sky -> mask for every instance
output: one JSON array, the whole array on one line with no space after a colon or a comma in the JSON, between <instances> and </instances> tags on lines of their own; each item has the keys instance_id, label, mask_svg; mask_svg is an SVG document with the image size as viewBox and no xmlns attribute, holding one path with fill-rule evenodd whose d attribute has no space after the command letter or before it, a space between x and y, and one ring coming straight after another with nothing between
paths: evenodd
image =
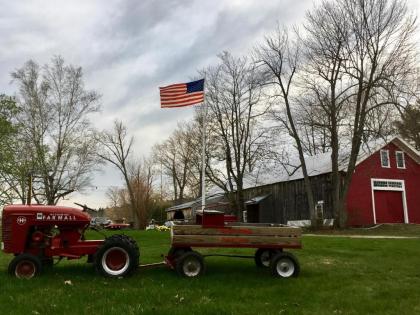
<instances>
[{"instance_id":1,"label":"sky","mask_svg":"<svg viewBox=\"0 0 420 315\"><path fill-rule=\"evenodd\" d=\"M16 88L9 74L30 58L41 64L48 63L53 56L61 55L65 62L83 67L86 88L101 93L101 112L92 116L93 125L100 130L111 128L115 119L122 120L135 139L134 152L136 157L148 155L153 145L166 139L179 123L192 117L194 108L160 109L158 87L187 81L196 77L199 70L216 63L218 54L227 50L238 56L246 54L279 24L296 25L301 23L307 10L313 7L314 1L308 0L106 0L43 1L39 0L21 1L0 0L0 93L14 95ZM109 186L122 186L123 182L118 172L111 165L105 165L100 172L92 174L93 187L89 188L83 193L76 193L60 204L84 203L92 207L102 207L108 204L105 193ZM408 0L409 8L420 16L420 0Z\"/></svg>"}]
</instances>

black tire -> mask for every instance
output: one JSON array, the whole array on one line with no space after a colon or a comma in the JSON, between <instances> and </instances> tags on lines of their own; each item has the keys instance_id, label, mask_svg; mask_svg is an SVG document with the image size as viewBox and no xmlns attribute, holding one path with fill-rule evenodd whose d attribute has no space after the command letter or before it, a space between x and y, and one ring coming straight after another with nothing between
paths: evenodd
<instances>
[{"instance_id":1,"label":"black tire","mask_svg":"<svg viewBox=\"0 0 420 315\"><path fill-rule=\"evenodd\" d=\"M137 243L135 239L131 237L124 234L123 234L119 235L119 236L125 239L131 243L133 247L134 246L135 247L138 252L139 252L139 248Z\"/></svg>"},{"instance_id":2,"label":"black tire","mask_svg":"<svg viewBox=\"0 0 420 315\"><path fill-rule=\"evenodd\" d=\"M193 251L187 251L180 256L176 261L176 270L179 275L190 278L197 277L203 274L205 270L205 266L203 256L197 252Z\"/></svg>"},{"instance_id":3,"label":"black tire","mask_svg":"<svg viewBox=\"0 0 420 315\"><path fill-rule=\"evenodd\" d=\"M104 242L95 255L95 267L98 272L107 277L123 277L129 275L135 271L139 264L139 258L140 254L138 246L135 240L125 235L112 235L104 240Z\"/></svg>"},{"instance_id":4,"label":"black tire","mask_svg":"<svg viewBox=\"0 0 420 315\"><path fill-rule=\"evenodd\" d=\"M286 278L293 277L297 277L300 272L300 266L297 259L293 254L286 252L281 252L274 255L270 263L271 274L275 277Z\"/></svg>"},{"instance_id":5,"label":"black tire","mask_svg":"<svg viewBox=\"0 0 420 315\"><path fill-rule=\"evenodd\" d=\"M175 259L177 259L185 253L188 252L192 251L192 249L187 247L171 247L169 251L167 256L172 257Z\"/></svg>"},{"instance_id":6,"label":"black tire","mask_svg":"<svg viewBox=\"0 0 420 315\"><path fill-rule=\"evenodd\" d=\"M45 257L42 259L42 263L43 267L52 268L54 265L54 259L50 257Z\"/></svg>"},{"instance_id":7,"label":"black tire","mask_svg":"<svg viewBox=\"0 0 420 315\"><path fill-rule=\"evenodd\" d=\"M85 262L90 263L95 263L95 255L91 254L89 254L87 258L87 261Z\"/></svg>"},{"instance_id":8,"label":"black tire","mask_svg":"<svg viewBox=\"0 0 420 315\"><path fill-rule=\"evenodd\" d=\"M281 250L276 250L264 248L258 248L256 252L254 258L257 267L262 268L269 268L270 266L271 259L277 254L281 252Z\"/></svg>"},{"instance_id":9,"label":"black tire","mask_svg":"<svg viewBox=\"0 0 420 315\"><path fill-rule=\"evenodd\" d=\"M42 263L40 259L36 256L29 254L20 254L14 257L14 259L10 263L8 269L9 274L13 275L21 279L30 279L38 275L42 272Z\"/></svg>"}]
</instances>

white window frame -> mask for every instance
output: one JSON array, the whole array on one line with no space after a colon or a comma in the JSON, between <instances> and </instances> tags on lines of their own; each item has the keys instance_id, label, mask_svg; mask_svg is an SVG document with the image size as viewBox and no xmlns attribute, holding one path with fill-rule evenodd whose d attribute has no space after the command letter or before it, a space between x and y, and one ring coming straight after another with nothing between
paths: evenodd
<instances>
[{"instance_id":1,"label":"white window frame","mask_svg":"<svg viewBox=\"0 0 420 315\"><path fill-rule=\"evenodd\" d=\"M376 218L375 199L374 194L375 190L396 191L401 191L402 193L403 210L404 216L404 223L408 224L409 223L408 214L408 210L406 198L405 181L403 180L387 179L383 179L371 178L371 182L372 204L372 208L373 214L374 224L377 224ZM401 187L388 187L388 184L384 187L374 186L374 181L385 182L390 182L399 183Z\"/></svg>"},{"instance_id":2,"label":"white window frame","mask_svg":"<svg viewBox=\"0 0 420 315\"><path fill-rule=\"evenodd\" d=\"M380 157L381 167L384 168L391 168L390 156L389 155L389 150L380 150ZM382 154L382 152L386 152L388 160L388 164L386 167L383 163Z\"/></svg>"},{"instance_id":3,"label":"white window frame","mask_svg":"<svg viewBox=\"0 0 420 315\"><path fill-rule=\"evenodd\" d=\"M396 165L398 169L405 169L406 167L405 159L405 155L404 151L396 151L395 153L396 161ZM402 154L403 167L402 165L401 168L398 164L398 154Z\"/></svg>"}]
</instances>

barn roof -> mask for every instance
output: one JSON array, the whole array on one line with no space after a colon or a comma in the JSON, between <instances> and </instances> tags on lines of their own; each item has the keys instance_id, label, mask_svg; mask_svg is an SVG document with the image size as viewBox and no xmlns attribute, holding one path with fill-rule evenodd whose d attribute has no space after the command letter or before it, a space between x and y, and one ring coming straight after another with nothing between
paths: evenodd
<instances>
[{"instance_id":1,"label":"barn roof","mask_svg":"<svg viewBox=\"0 0 420 315\"><path fill-rule=\"evenodd\" d=\"M200 205L202 201L201 197L198 198L192 201L170 207L165 210L167 212L186 209L196 207ZM222 200L224 199L224 193L217 193L215 194L209 195L206 199L206 204L212 204L217 203Z\"/></svg>"},{"instance_id":2,"label":"barn roof","mask_svg":"<svg viewBox=\"0 0 420 315\"><path fill-rule=\"evenodd\" d=\"M244 188L249 188L287 181L302 179L304 178L301 166L294 168L290 167L287 171L279 172L275 172L271 171L260 174L259 173L257 179L251 175L248 176L246 181L244 181ZM356 165L359 164L390 143L394 144L409 155L413 160L420 164L420 153L404 140L396 136L391 141L377 140L368 142L362 145ZM307 156L305 159L309 176L316 176L332 172L331 159L331 152L327 152L313 156ZM339 152L339 171L346 171L350 152L350 148L346 148ZM293 164L299 165L301 163L297 162ZM253 182L249 179L254 178Z\"/></svg>"},{"instance_id":3,"label":"barn roof","mask_svg":"<svg viewBox=\"0 0 420 315\"><path fill-rule=\"evenodd\" d=\"M244 189L272 184L282 182L303 179L303 175L301 167L288 169L290 170L276 171L270 170L257 175L249 174L244 178ZM394 144L410 156L415 161L420 165L420 152L415 149L400 137L396 136L390 141L378 140L371 141L362 145L356 166L390 143ZM313 156L309 156L305 158L309 176L316 176L332 172L331 161L331 151ZM339 170L344 171L347 169L350 147L339 152ZM217 202L217 198L221 198L225 194L219 187L213 187L209 196L206 200L206 204ZM168 208L166 211L172 211L189 208L201 204L201 197L196 200ZM295 164L300 165L297 161Z\"/></svg>"}]
</instances>

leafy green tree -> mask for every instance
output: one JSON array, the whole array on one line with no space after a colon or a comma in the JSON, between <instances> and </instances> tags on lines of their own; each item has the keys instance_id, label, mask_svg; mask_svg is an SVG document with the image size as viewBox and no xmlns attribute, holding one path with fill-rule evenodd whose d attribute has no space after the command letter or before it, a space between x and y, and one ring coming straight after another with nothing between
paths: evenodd
<instances>
[{"instance_id":1,"label":"leafy green tree","mask_svg":"<svg viewBox=\"0 0 420 315\"><path fill-rule=\"evenodd\" d=\"M417 101L417 105L411 105L407 106L401 116L401 120L394 122L400 135L405 139L414 145L417 150L420 150L420 101Z\"/></svg>"},{"instance_id":2,"label":"leafy green tree","mask_svg":"<svg viewBox=\"0 0 420 315\"><path fill-rule=\"evenodd\" d=\"M84 85L82 68L71 65L66 65L61 57L54 57L51 62L42 67L32 60L26 62L23 66L12 73L12 77L18 88L16 101L19 108L19 112L16 118L19 124L19 132L14 149L19 152L16 156L18 160L16 164L24 168L29 166L34 175L33 198L39 203L55 204L61 199L76 191L81 191L90 185L91 172L98 166L98 160L96 154L96 143L92 126L88 115L98 111L100 96L94 91L87 90Z\"/></svg>"},{"instance_id":3,"label":"leafy green tree","mask_svg":"<svg viewBox=\"0 0 420 315\"><path fill-rule=\"evenodd\" d=\"M15 141L18 130L18 124L16 120L16 116L19 111L19 109L14 98L1 93L0 98L0 204L10 203L18 196L14 188L13 175L16 169L15 156L13 149L15 146Z\"/></svg>"}]
</instances>

